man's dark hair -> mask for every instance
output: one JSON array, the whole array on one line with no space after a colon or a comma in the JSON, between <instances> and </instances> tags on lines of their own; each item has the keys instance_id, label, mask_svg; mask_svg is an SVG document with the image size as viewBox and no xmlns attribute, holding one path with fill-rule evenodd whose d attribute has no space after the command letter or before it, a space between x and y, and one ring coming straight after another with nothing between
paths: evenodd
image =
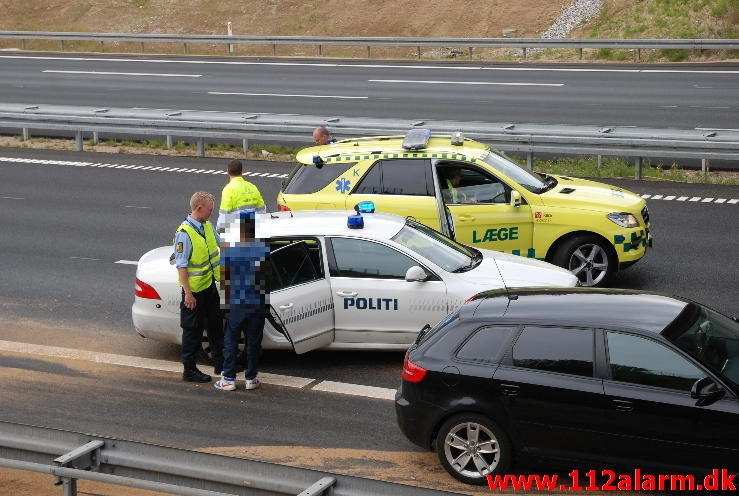
<instances>
[{"instance_id":1,"label":"man's dark hair","mask_svg":"<svg viewBox=\"0 0 739 496\"><path fill-rule=\"evenodd\" d=\"M238 160L234 159L228 163L227 169L228 175L234 177L242 175L243 169L242 163Z\"/></svg>"}]
</instances>

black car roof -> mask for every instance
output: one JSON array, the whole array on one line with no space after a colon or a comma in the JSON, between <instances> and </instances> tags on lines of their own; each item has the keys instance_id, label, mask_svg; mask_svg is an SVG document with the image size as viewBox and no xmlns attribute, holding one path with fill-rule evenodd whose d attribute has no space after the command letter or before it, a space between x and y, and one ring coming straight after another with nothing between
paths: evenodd
<instances>
[{"instance_id":1,"label":"black car roof","mask_svg":"<svg viewBox=\"0 0 739 496\"><path fill-rule=\"evenodd\" d=\"M624 290L583 288L554 289L532 288L512 289L491 291L482 293L477 297L482 300L475 310L474 319L490 319L509 322L546 322L551 324L578 325L593 327L622 328L640 329L656 333L663 331L691 301L651 292Z\"/></svg>"}]
</instances>

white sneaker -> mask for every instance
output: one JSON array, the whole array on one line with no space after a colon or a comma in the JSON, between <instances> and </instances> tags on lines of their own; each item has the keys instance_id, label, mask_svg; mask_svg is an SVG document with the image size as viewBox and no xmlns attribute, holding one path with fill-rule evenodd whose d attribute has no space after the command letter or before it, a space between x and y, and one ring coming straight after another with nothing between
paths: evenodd
<instances>
[{"instance_id":1,"label":"white sneaker","mask_svg":"<svg viewBox=\"0 0 739 496\"><path fill-rule=\"evenodd\" d=\"M245 380L245 389L248 390L252 390L256 389L260 387L261 383L258 378L255 378L250 380L248 379Z\"/></svg>"},{"instance_id":2,"label":"white sneaker","mask_svg":"<svg viewBox=\"0 0 739 496\"><path fill-rule=\"evenodd\" d=\"M232 391L236 389L235 381L223 378L213 384L216 389L227 391Z\"/></svg>"}]
</instances>

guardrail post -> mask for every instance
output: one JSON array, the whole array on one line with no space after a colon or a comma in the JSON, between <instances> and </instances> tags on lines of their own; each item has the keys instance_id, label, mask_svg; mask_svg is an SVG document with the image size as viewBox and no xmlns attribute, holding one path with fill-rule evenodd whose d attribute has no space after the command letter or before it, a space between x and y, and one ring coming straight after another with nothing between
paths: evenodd
<instances>
[{"instance_id":1,"label":"guardrail post","mask_svg":"<svg viewBox=\"0 0 739 496\"><path fill-rule=\"evenodd\" d=\"M21 41L21 46L22 50L26 50L26 41L27 40L23 39Z\"/></svg>"},{"instance_id":2,"label":"guardrail post","mask_svg":"<svg viewBox=\"0 0 739 496\"><path fill-rule=\"evenodd\" d=\"M96 131L94 131L92 141L93 145L97 145L99 141L99 133Z\"/></svg>"},{"instance_id":3,"label":"guardrail post","mask_svg":"<svg viewBox=\"0 0 739 496\"><path fill-rule=\"evenodd\" d=\"M186 56L189 52L188 47L188 45L187 43L183 43L183 52Z\"/></svg>"},{"instance_id":4,"label":"guardrail post","mask_svg":"<svg viewBox=\"0 0 739 496\"><path fill-rule=\"evenodd\" d=\"M248 151L248 139L244 138L242 141L242 144L244 153L245 155Z\"/></svg>"},{"instance_id":5,"label":"guardrail post","mask_svg":"<svg viewBox=\"0 0 739 496\"><path fill-rule=\"evenodd\" d=\"M272 44L272 55L275 56L276 56L276 44Z\"/></svg>"},{"instance_id":6,"label":"guardrail post","mask_svg":"<svg viewBox=\"0 0 739 496\"><path fill-rule=\"evenodd\" d=\"M420 61L421 57L421 47L419 46L417 46L417 57Z\"/></svg>"},{"instance_id":7,"label":"guardrail post","mask_svg":"<svg viewBox=\"0 0 739 496\"><path fill-rule=\"evenodd\" d=\"M60 51L64 52L64 40L59 40L60 44Z\"/></svg>"},{"instance_id":8,"label":"guardrail post","mask_svg":"<svg viewBox=\"0 0 739 496\"><path fill-rule=\"evenodd\" d=\"M641 50L642 49L638 48L636 50L636 61L639 62L641 61L641 55L640 57Z\"/></svg>"},{"instance_id":9,"label":"guardrail post","mask_svg":"<svg viewBox=\"0 0 739 496\"><path fill-rule=\"evenodd\" d=\"M333 477L324 477L297 495L298 496L331 496L333 493L333 487L336 483L336 479Z\"/></svg>"},{"instance_id":10,"label":"guardrail post","mask_svg":"<svg viewBox=\"0 0 739 496\"><path fill-rule=\"evenodd\" d=\"M173 141L172 136L168 136L170 135L166 136L166 143L167 149L172 149L173 145Z\"/></svg>"},{"instance_id":11,"label":"guardrail post","mask_svg":"<svg viewBox=\"0 0 739 496\"><path fill-rule=\"evenodd\" d=\"M318 52L318 56L322 56L323 55L322 52L322 46L320 43L318 46L317 44Z\"/></svg>"},{"instance_id":12,"label":"guardrail post","mask_svg":"<svg viewBox=\"0 0 739 496\"><path fill-rule=\"evenodd\" d=\"M62 492L63 496L77 496L77 479L63 477L61 480L62 488Z\"/></svg>"},{"instance_id":13,"label":"guardrail post","mask_svg":"<svg viewBox=\"0 0 739 496\"><path fill-rule=\"evenodd\" d=\"M701 162L701 172L703 177L705 178L709 170L710 164L708 159L702 159Z\"/></svg>"},{"instance_id":14,"label":"guardrail post","mask_svg":"<svg viewBox=\"0 0 739 496\"><path fill-rule=\"evenodd\" d=\"M369 44L367 47L367 58L370 59L371 57L371 47Z\"/></svg>"},{"instance_id":15,"label":"guardrail post","mask_svg":"<svg viewBox=\"0 0 739 496\"><path fill-rule=\"evenodd\" d=\"M82 131L77 131L76 134L75 138L76 148L78 152L84 151L83 150L83 142Z\"/></svg>"},{"instance_id":16,"label":"guardrail post","mask_svg":"<svg viewBox=\"0 0 739 496\"><path fill-rule=\"evenodd\" d=\"M468 47L468 54L471 61L473 57L473 47Z\"/></svg>"},{"instance_id":17,"label":"guardrail post","mask_svg":"<svg viewBox=\"0 0 739 496\"><path fill-rule=\"evenodd\" d=\"M597 155L597 168L599 171L602 167L603 157L602 155Z\"/></svg>"},{"instance_id":18,"label":"guardrail post","mask_svg":"<svg viewBox=\"0 0 739 496\"><path fill-rule=\"evenodd\" d=\"M100 44L101 52L105 52L104 41L100 41Z\"/></svg>"},{"instance_id":19,"label":"guardrail post","mask_svg":"<svg viewBox=\"0 0 739 496\"><path fill-rule=\"evenodd\" d=\"M642 157L636 157L635 162L635 179L640 180L642 179Z\"/></svg>"},{"instance_id":20,"label":"guardrail post","mask_svg":"<svg viewBox=\"0 0 739 496\"><path fill-rule=\"evenodd\" d=\"M144 53L145 52L144 45L145 45L144 42L141 42L140 45L140 49L141 53Z\"/></svg>"},{"instance_id":21,"label":"guardrail post","mask_svg":"<svg viewBox=\"0 0 739 496\"><path fill-rule=\"evenodd\" d=\"M202 138L197 138L197 150L198 156L199 158L203 158L205 157L205 153L204 138L200 137Z\"/></svg>"},{"instance_id":22,"label":"guardrail post","mask_svg":"<svg viewBox=\"0 0 739 496\"><path fill-rule=\"evenodd\" d=\"M533 170L533 166L534 152L527 152L526 158L527 162L526 166L529 171Z\"/></svg>"},{"instance_id":23,"label":"guardrail post","mask_svg":"<svg viewBox=\"0 0 739 496\"><path fill-rule=\"evenodd\" d=\"M582 59L583 57L583 48L579 48L579 59Z\"/></svg>"},{"instance_id":24,"label":"guardrail post","mask_svg":"<svg viewBox=\"0 0 739 496\"><path fill-rule=\"evenodd\" d=\"M30 136L30 132L28 128L23 128L22 131L23 140L25 141L29 140Z\"/></svg>"},{"instance_id":25,"label":"guardrail post","mask_svg":"<svg viewBox=\"0 0 739 496\"><path fill-rule=\"evenodd\" d=\"M528 48L524 47L522 49L523 54L523 58L526 59L527 57L527 49Z\"/></svg>"}]
</instances>

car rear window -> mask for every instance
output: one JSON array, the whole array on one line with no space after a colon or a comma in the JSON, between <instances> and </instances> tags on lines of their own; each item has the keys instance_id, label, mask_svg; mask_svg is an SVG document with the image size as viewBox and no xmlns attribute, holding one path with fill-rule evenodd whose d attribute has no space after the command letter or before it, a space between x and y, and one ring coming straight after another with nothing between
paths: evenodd
<instances>
[{"instance_id":1,"label":"car rear window","mask_svg":"<svg viewBox=\"0 0 739 496\"><path fill-rule=\"evenodd\" d=\"M511 337L517 330L517 328L508 326L504 327L493 326L480 329L471 336L462 346L457 353L458 358L466 360L491 362L495 362L499 361L504 352Z\"/></svg>"},{"instance_id":2,"label":"car rear window","mask_svg":"<svg viewBox=\"0 0 739 496\"><path fill-rule=\"evenodd\" d=\"M336 179L357 163L353 162L351 163L332 163L324 164L320 169L314 165L299 164L293 171L288 178L284 187L283 192L287 194L309 194L318 192Z\"/></svg>"}]
</instances>

